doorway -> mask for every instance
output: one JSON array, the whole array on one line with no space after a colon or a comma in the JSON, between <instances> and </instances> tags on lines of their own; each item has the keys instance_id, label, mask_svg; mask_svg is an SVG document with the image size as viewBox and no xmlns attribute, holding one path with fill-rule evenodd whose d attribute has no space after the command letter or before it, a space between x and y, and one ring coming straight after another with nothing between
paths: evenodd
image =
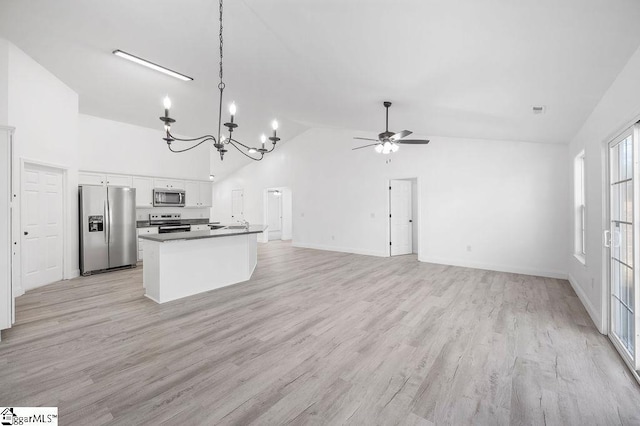
<instances>
[{"instance_id":1,"label":"doorway","mask_svg":"<svg viewBox=\"0 0 640 426\"><path fill-rule=\"evenodd\" d=\"M408 178L404 179L394 179L389 181L389 216L390 256L402 255L418 253L418 225L417 221L418 217L418 185L417 178Z\"/></svg>"},{"instance_id":2,"label":"doorway","mask_svg":"<svg viewBox=\"0 0 640 426\"><path fill-rule=\"evenodd\" d=\"M640 212L634 207L639 197L640 187L636 184L638 173L636 167L639 158L638 145L640 127L636 124L610 143L608 148L609 158L609 223L605 240L605 244L608 249L609 267L608 304L609 336L614 345L625 361L635 370L640 369L637 332L639 328L638 317L635 313L639 305L638 279L634 266L640 264L640 253L636 249L639 229L635 226L640 216Z\"/></svg>"},{"instance_id":3,"label":"doorway","mask_svg":"<svg viewBox=\"0 0 640 426\"><path fill-rule=\"evenodd\" d=\"M232 206L231 219L238 221L244 220L244 193L243 189L236 189L232 191Z\"/></svg>"},{"instance_id":4,"label":"doorway","mask_svg":"<svg viewBox=\"0 0 640 426\"><path fill-rule=\"evenodd\" d=\"M276 240L292 240L292 191L287 187L273 187L264 189L264 194L263 223L267 224L267 229L262 234L260 241L265 243Z\"/></svg>"},{"instance_id":5,"label":"doorway","mask_svg":"<svg viewBox=\"0 0 640 426\"><path fill-rule=\"evenodd\" d=\"M64 276L63 268L64 238L64 173L62 169L30 163L24 163L21 190L21 272L22 288L26 290L62 280Z\"/></svg>"},{"instance_id":6,"label":"doorway","mask_svg":"<svg viewBox=\"0 0 640 426\"><path fill-rule=\"evenodd\" d=\"M282 240L282 191L275 189L277 190L268 190L267 195L267 223L268 241L275 240Z\"/></svg>"}]
</instances>

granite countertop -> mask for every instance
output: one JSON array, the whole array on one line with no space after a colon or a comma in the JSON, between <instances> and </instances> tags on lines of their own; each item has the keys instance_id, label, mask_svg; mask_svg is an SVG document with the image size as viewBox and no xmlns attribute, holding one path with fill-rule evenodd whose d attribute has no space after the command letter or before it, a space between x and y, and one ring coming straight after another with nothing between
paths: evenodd
<instances>
[{"instance_id":1,"label":"granite countertop","mask_svg":"<svg viewBox=\"0 0 640 426\"><path fill-rule=\"evenodd\" d=\"M159 242L182 241L211 238L260 233L264 231L267 227L264 225L250 225L248 229L227 229L227 228L205 231L196 231L175 233L155 234L140 235L139 238L152 241Z\"/></svg>"},{"instance_id":2,"label":"granite countertop","mask_svg":"<svg viewBox=\"0 0 640 426\"><path fill-rule=\"evenodd\" d=\"M214 224L218 225L221 222L212 222L208 219L181 219L178 224L187 224L191 225L208 224ZM136 222L136 228L153 227L160 226L158 225L151 225L148 220L140 220Z\"/></svg>"}]
</instances>

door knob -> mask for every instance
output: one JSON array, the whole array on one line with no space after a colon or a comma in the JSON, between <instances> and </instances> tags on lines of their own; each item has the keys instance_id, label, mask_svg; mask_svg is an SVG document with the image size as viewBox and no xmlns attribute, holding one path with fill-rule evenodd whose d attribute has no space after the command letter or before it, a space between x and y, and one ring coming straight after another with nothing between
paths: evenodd
<instances>
[{"instance_id":1,"label":"door knob","mask_svg":"<svg viewBox=\"0 0 640 426\"><path fill-rule=\"evenodd\" d=\"M28 235L28 232L26 231L24 231L24 235Z\"/></svg>"}]
</instances>

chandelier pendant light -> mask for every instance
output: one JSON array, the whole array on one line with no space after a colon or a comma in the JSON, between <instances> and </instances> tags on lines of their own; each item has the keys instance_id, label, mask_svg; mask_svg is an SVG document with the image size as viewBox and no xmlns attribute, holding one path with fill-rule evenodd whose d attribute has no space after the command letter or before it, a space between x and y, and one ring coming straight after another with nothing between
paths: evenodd
<instances>
[{"instance_id":1,"label":"chandelier pendant light","mask_svg":"<svg viewBox=\"0 0 640 426\"><path fill-rule=\"evenodd\" d=\"M229 122L222 124L222 113L223 93L225 88L225 84L223 80L223 0L219 0L219 75L220 81L218 85L219 93L219 107L217 136L211 135L205 135L195 138L180 138L171 134L171 125L177 121L170 117L169 113L171 106L171 101L168 96L164 98L164 116L159 117L164 124L165 136L162 140L165 140L170 151L176 153L184 152L193 149L202 144L209 141L213 142L213 146L218 152L222 161L224 158L224 154L228 151L227 147L231 146L247 157L255 161L259 161L263 159L264 155L273 151L280 139L277 135L278 123L275 119L272 124L273 133L271 137L267 137L263 134L260 139L261 144L259 148L247 145L240 142L233 137L233 132L239 125L234 121L237 110L235 103L232 103L229 108L230 118ZM174 141L194 143L192 145L181 149L176 149L171 145ZM222 125L224 125L228 132L228 137L221 135ZM271 147L267 148L266 143L267 139L271 142Z\"/></svg>"}]
</instances>

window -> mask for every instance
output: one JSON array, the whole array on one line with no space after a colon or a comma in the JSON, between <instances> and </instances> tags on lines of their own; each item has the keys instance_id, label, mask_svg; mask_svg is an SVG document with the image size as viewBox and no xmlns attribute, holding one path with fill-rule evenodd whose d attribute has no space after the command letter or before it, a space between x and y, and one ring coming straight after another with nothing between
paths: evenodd
<instances>
[{"instance_id":1,"label":"window","mask_svg":"<svg viewBox=\"0 0 640 426\"><path fill-rule=\"evenodd\" d=\"M585 159L584 150L576 156L574 163L574 249L574 255L581 263L585 264L586 250L586 217L585 194Z\"/></svg>"}]
</instances>

